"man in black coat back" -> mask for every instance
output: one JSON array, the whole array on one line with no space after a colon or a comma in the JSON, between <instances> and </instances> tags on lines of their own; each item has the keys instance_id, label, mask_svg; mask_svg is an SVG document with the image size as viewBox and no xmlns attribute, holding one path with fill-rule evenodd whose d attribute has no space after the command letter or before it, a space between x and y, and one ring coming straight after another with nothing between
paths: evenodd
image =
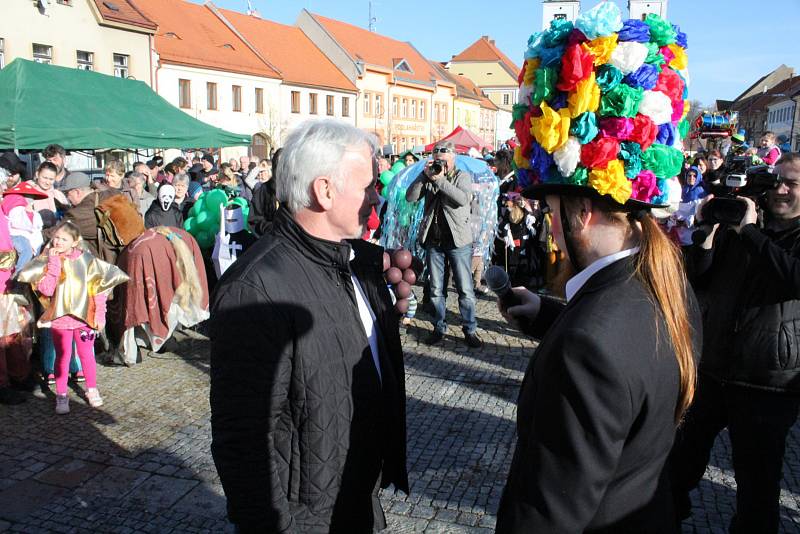
<instances>
[{"instance_id":1,"label":"man in black coat back","mask_svg":"<svg viewBox=\"0 0 800 534\"><path fill-rule=\"evenodd\" d=\"M241 532L317 532L366 533L386 526L377 495L378 488L391 485L407 492L404 371L397 316L382 276L382 248L357 240L377 199L373 140L363 131L331 120L302 124L290 134L284 147L278 192L282 206L270 231L227 270L216 289L211 308L211 372L212 452L228 503L228 516Z\"/></svg>"},{"instance_id":2,"label":"man in black coat back","mask_svg":"<svg viewBox=\"0 0 800 534\"><path fill-rule=\"evenodd\" d=\"M553 235L561 250L566 250L578 274L566 283L566 305L516 287L513 292L523 304L500 309L512 323L523 317L523 331L541 340L525 374L518 401L516 448L497 517L497 533L672 533L677 532L665 465L675 434L676 423L691 398L694 380L694 355L698 350L699 335L686 326L672 331L666 321L699 316L683 276L679 255L645 210L651 206L633 199L621 204L587 186L544 184L527 189L524 195L544 196L553 212Z\"/></svg>"},{"instance_id":3,"label":"man in black coat back","mask_svg":"<svg viewBox=\"0 0 800 534\"><path fill-rule=\"evenodd\" d=\"M800 153L787 153L778 163L774 171L781 176L781 184L766 193L763 228L758 225L756 206L752 200L746 198L747 212L739 225L716 225L705 242L688 250L688 272L702 304L704 340L697 397L679 431L671 460L673 483L680 519L690 515L689 493L703 477L715 438L723 428L728 427L737 489L737 509L731 523L731 533L776 533L779 526L779 498L786 438L797 418L800 405Z\"/></svg>"}]
</instances>

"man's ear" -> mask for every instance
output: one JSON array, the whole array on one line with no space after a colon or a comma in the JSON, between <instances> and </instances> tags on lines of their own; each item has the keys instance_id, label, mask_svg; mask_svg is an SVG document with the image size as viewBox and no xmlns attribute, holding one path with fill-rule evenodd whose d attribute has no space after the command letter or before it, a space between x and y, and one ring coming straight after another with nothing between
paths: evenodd
<instances>
[{"instance_id":1,"label":"man's ear","mask_svg":"<svg viewBox=\"0 0 800 534\"><path fill-rule=\"evenodd\" d=\"M333 203L335 185L331 177L325 176L319 176L312 182L311 189L311 196L312 203L320 207L324 211L331 210Z\"/></svg>"},{"instance_id":2,"label":"man's ear","mask_svg":"<svg viewBox=\"0 0 800 534\"><path fill-rule=\"evenodd\" d=\"M593 205L591 199L582 197L580 200L580 212L576 214L580 222L581 228L586 228L592 219L593 211Z\"/></svg>"}]
</instances>

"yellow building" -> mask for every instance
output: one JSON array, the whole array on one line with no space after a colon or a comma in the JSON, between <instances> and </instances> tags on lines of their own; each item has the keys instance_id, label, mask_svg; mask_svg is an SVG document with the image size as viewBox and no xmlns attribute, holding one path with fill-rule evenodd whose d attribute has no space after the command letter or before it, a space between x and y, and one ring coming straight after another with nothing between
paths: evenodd
<instances>
[{"instance_id":1,"label":"yellow building","mask_svg":"<svg viewBox=\"0 0 800 534\"><path fill-rule=\"evenodd\" d=\"M95 71L100 73L139 80L152 86L154 64L151 52L157 25L139 11L130 0L115 0L111 2L99 0L51 0L39 3L28 0L3 0L0 22L0 68L18 57L43 63Z\"/></svg>"},{"instance_id":2,"label":"yellow building","mask_svg":"<svg viewBox=\"0 0 800 534\"><path fill-rule=\"evenodd\" d=\"M303 9L296 24L314 43L358 88L356 123L358 127L374 133L382 145L391 144L393 153L400 153L413 147L427 144L450 133L453 123L453 99L455 95L455 84L423 57L410 43L395 40L340 21L313 14Z\"/></svg>"}]
</instances>

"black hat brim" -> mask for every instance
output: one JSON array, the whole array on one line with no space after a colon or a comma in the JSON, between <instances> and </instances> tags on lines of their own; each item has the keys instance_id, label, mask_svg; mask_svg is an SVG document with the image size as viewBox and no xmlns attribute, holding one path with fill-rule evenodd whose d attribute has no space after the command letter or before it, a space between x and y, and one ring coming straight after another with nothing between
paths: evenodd
<instances>
[{"instance_id":1,"label":"black hat brim","mask_svg":"<svg viewBox=\"0 0 800 534\"><path fill-rule=\"evenodd\" d=\"M569 184L549 183L530 185L521 192L523 196L530 199L544 200L545 196L549 195L564 196L577 196L591 198L602 198L622 208L627 211L636 211L645 209L666 208L670 206L667 204L657 204L649 203L634 199L630 199L623 204L620 204L609 195L602 195L593 188L586 186L581 186Z\"/></svg>"}]
</instances>

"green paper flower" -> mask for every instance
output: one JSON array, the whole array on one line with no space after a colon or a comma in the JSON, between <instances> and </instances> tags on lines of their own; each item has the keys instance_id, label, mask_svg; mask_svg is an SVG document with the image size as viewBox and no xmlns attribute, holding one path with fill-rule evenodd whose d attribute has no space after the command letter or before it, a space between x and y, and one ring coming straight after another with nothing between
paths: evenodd
<instances>
[{"instance_id":1,"label":"green paper flower","mask_svg":"<svg viewBox=\"0 0 800 534\"><path fill-rule=\"evenodd\" d=\"M600 105L598 112L599 116L612 116L633 118L637 114L644 92L642 88L634 88L623 83L618 85L612 90L602 95Z\"/></svg>"},{"instance_id":2,"label":"green paper flower","mask_svg":"<svg viewBox=\"0 0 800 534\"><path fill-rule=\"evenodd\" d=\"M613 90L622 81L623 77L622 72L611 64L604 64L597 67L596 82L603 93Z\"/></svg>"}]
</instances>

